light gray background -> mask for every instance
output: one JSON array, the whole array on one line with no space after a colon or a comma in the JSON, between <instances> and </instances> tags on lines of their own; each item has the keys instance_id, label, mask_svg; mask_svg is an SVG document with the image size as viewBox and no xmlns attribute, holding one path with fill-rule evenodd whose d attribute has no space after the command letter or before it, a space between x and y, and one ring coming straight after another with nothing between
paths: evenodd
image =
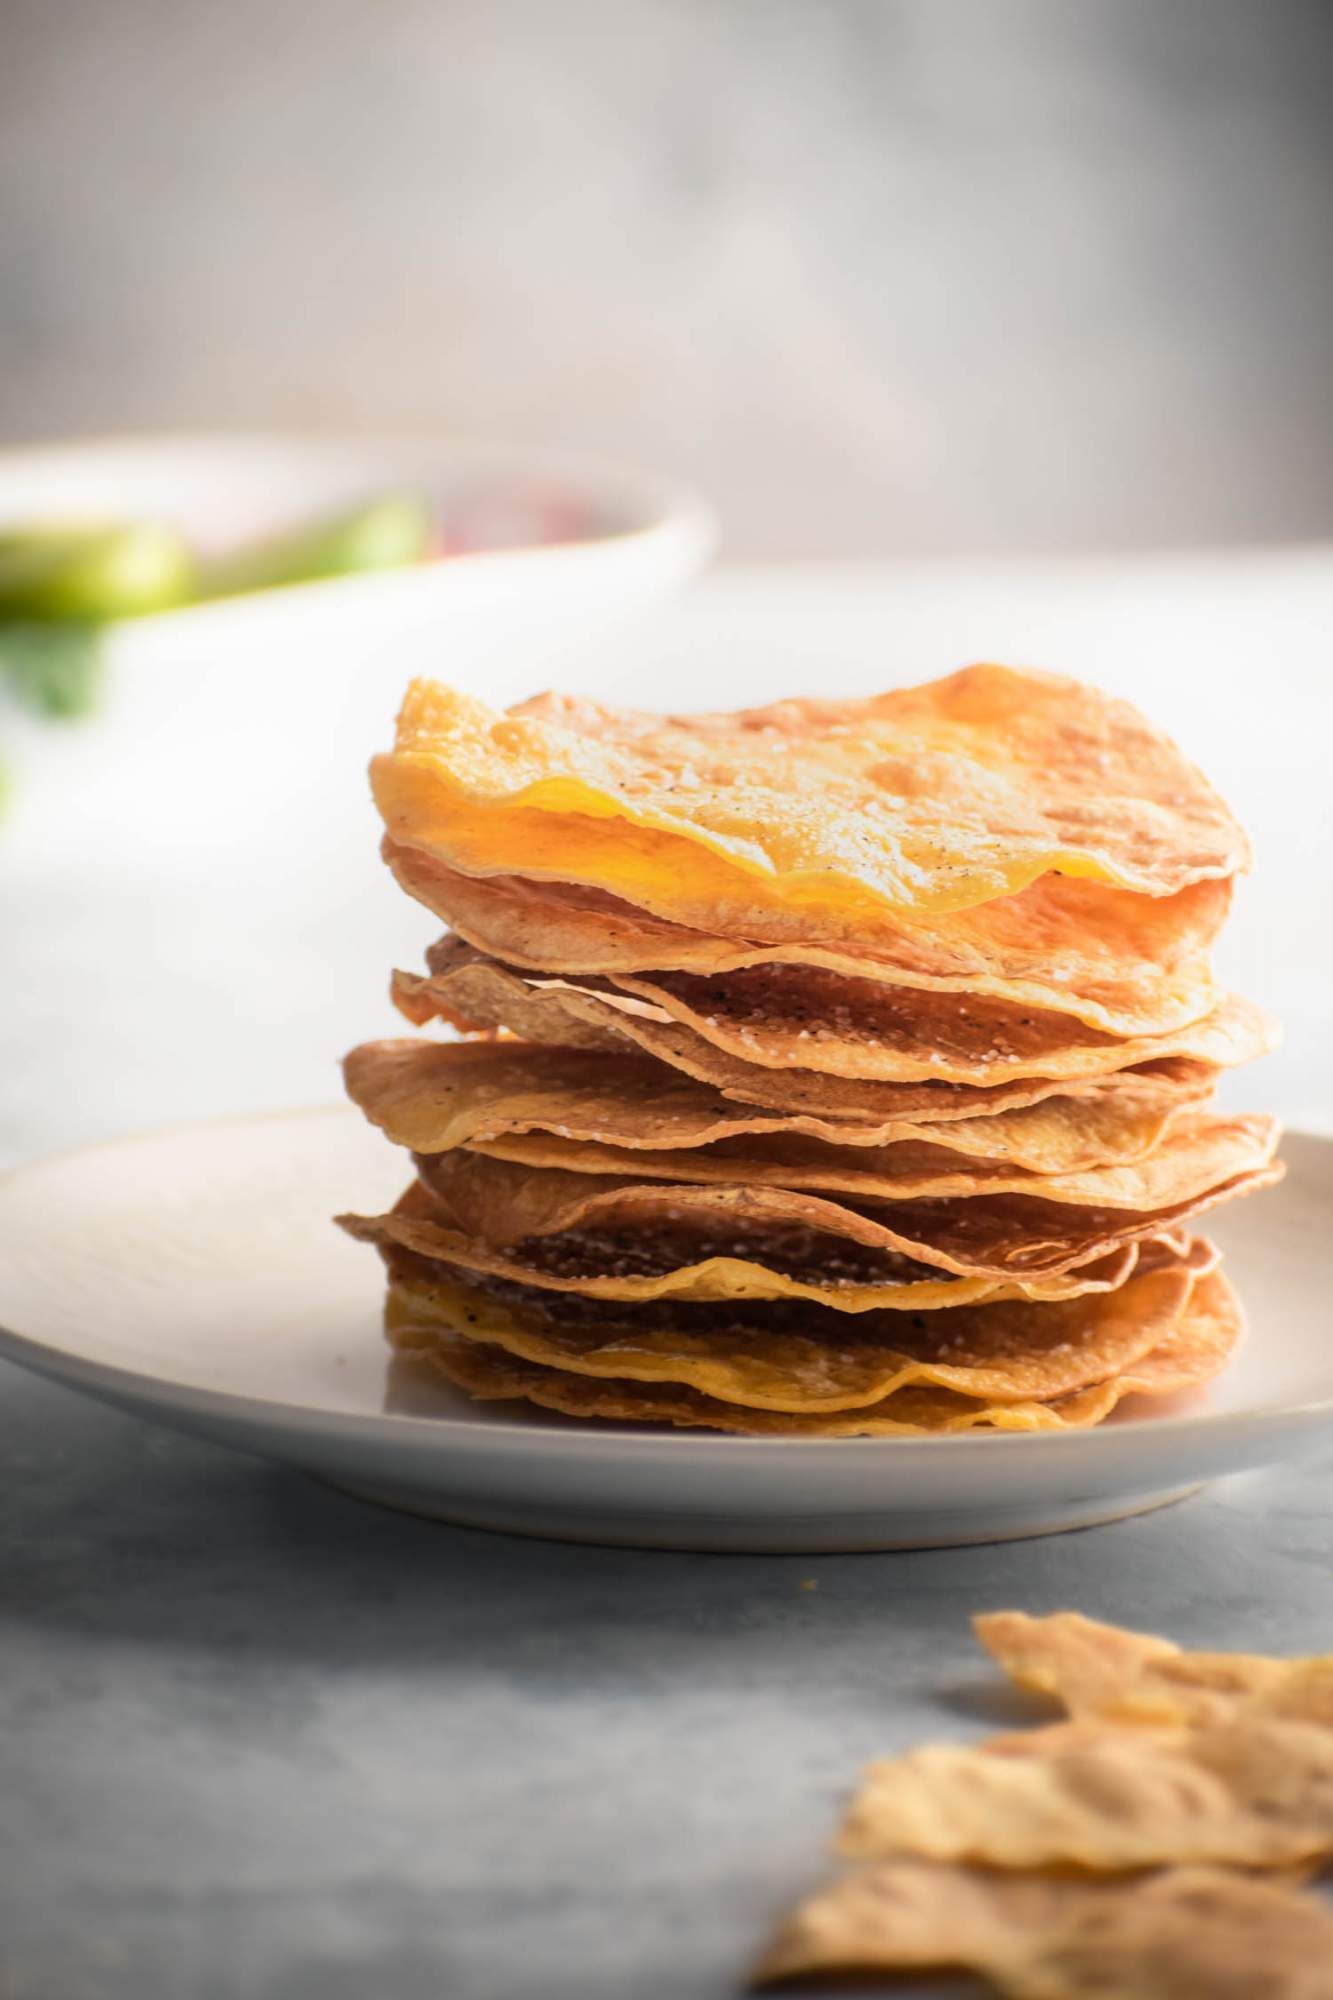
<instances>
[{"instance_id":1,"label":"light gray background","mask_svg":"<svg viewBox=\"0 0 1333 2000\"><path fill-rule=\"evenodd\" d=\"M1333 118L1333 9L1318 0L339 0L0 0L0 437L210 424L423 430L595 445L692 477L721 502L731 553L891 554L1317 536L1333 530Z\"/></svg>"}]
</instances>

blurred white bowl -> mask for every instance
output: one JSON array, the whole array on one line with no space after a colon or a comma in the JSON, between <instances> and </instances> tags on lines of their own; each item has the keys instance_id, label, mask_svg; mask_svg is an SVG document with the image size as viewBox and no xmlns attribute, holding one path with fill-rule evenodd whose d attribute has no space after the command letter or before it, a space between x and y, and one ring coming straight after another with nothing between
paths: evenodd
<instances>
[{"instance_id":1,"label":"blurred white bowl","mask_svg":"<svg viewBox=\"0 0 1333 2000\"><path fill-rule=\"evenodd\" d=\"M196 545L210 552L319 518L385 493L412 489L434 503L445 525L463 523L463 550L413 567L316 581L200 605L122 624L112 636L112 655L119 662L169 660L183 667L286 667L316 659L324 671L349 662L371 671L383 664L396 687L417 671L434 671L502 700L511 677L526 684L534 652L543 659L574 645L622 613L685 581L705 564L717 539L714 517L701 499L647 474L572 455L424 440L328 440L218 435L106 440L0 453L0 523L45 518L162 518L179 524Z\"/></svg>"},{"instance_id":2,"label":"blurred white bowl","mask_svg":"<svg viewBox=\"0 0 1333 2000\"><path fill-rule=\"evenodd\" d=\"M571 456L437 442L331 442L262 437L162 437L0 452L0 522L68 517L163 518L178 522L198 546L213 551L404 488L422 492L449 522L510 536L528 523L581 526L581 538L446 556L417 566L306 583L120 622L107 629L105 678L95 714L73 725L38 725L11 708L3 716L4 760L17 780L0 835L7 858L50 871L101 864L140 884L175 868L197 877L231 868L255 870L257 855L285 852L295 908L317 873L351 887L349 874L331 861L328 842L352 831L372 856L365 760L392 741L395 712L410 677L429 673L501 705L577 675L580 652L702 568L715 542L715 521L702 501L650 476Z\"/></svg>"}]
</instances>

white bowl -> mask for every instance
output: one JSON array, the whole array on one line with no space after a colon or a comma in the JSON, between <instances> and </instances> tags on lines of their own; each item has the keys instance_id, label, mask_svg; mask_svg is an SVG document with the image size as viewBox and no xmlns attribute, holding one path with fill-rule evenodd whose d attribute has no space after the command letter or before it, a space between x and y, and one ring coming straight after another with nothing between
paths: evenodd
<instances>
[{"instance_id":1,"label":"white bowl","mask_svg":"<svg viewBox=\"0 0 1333 2000\"><path fill-rule=\"evenodd\" d=\"M317 653L323 669L387 662L395 690L410 673L433 670L488 690L514 656L550 654L581 642L616 616L687 580L707 561L716 540L715 518L697 497L650 475L573 455L433 440L338 440L236 435L200 435L92 441L0 453L0 523L46 518L160 518L178 522L199 546L215 551L395 490L421 491L447 515L471 499L495 514L508 495L555 494L572 502L589 527L574 538L452 555L408 568L299 584L123 623L112 637L112 659L136 663L166 660L196 668L234 666L238 659L286 664Z\"/></svg>"},{"instance_id":2,"label":"white bowl","mask_svg":"<svg viewBox=\"0 0 1333 2000\"><path fill-rule=\"evenodd\" d=\"M94 714L72 727L40 724L11 709L3 717L4 758L17 780L2 836L11 857L45 875L107 867L116 883L149 900L178 862L209 901L223 867L258 868L282 855L293 917L307 922L333 882L350 905L378 874L364 772L369 755L392 741L394 717L409 678L430 674L500 705L576 676L582 649L689 579L709 558L716 526L705 504L655 478L576 457L431 441L349 442L218 436L107 441L0 453L0 522L93 517L175 519L201 547L215 549L403 488L422 491L447 515L467 495L491 499L535 490L571 496L597 523L589 538L446 557L417 566L294 585L121 622L107 628L105 679Z\"/></svg>"}]
</instances>

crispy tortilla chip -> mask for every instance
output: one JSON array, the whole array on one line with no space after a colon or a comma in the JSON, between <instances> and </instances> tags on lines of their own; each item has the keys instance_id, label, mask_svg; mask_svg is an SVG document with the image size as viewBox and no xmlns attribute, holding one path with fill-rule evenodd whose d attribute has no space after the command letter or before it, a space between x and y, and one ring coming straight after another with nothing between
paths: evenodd
<instances>
[{"instance_id":1,"label":"crispy tortilla chip","mask_svg":"<svg viewBox=\"0 0 1333 2000\"><path fill-rule=\"evenodd\" d=\"M1163 1343L1112 1379L1073 1393L1059 1404L1068 1426L1087 1426L1101 1422L1122 1404L1132 1405L1136 1399L1156 1400L1193 1391L1208 1383L1223 1370L1243 1338L1246 1324L1236 1293L1219 1271L1211 1270L1197 1279L1187 1305Z\"/></svg>"},{"instance_id":2,"label":"crispy tortilla chip","mask_svg":"<svg viewBox=\"0 0 1333 2000\"><path fill-rule=\"evenodd\" d=\"M662 1159L675 1158L677 1149L710 1148L714 1157L771 1158L772 1135L798 1134L847 1149L916 1142L1038 1173L1057 1173L1141 1157L1154 1149L1172 1116L1209 1094L1215 1073L1205 1066L1177 1063L1097 1082L1078 1097L1054 1097L1030 1106L968 1119L866 1123L739 1107L718 1092L646 1057L503 1041L459 1044L399 1040L365 1044L349 1053L344 1065L348 1094L393 1142L427 1154L504 1140L499 1157L590 1171L625 1172L625 1153L653 1152ZM798 1165L809 1147L775 1154ZM729 1143L752 1134L757 1140L738 1149ZM609 1159L590 1153L590 1143L610 1151Z\"/></svg>"},{"instance_id":3,"label":"crispy tortilla chip","mask_svg":"<svg viewBox=\"0 0 1333 2000\"><path fill-rule=\"evenodd\" d=\"M1240 1175L1202 1195L1155 1213L1064 1205L1024 1195L975 1195L966 1200L862 1204L779 1188L707 1187L525 1168L468 1151L440 1156L414 1156L421 1178L437 1202L443 1226L486 1245L530 1247L529 1239L670 1232L680 1227L733 1238L737 1254L766 1263L769 1238L780 1239L794 1230L957 1274L1021 1281L1025 1286L1102 1258L1127 1245L1157 1236L1213 1206L1278 1180L1280 1165Z\"/></svg>"},{"instance_id":4,"label":"crispy tortilla chip","mask_svg":"<svg viewBox=\"0 0 1333 2000\"><path fill-rule=\"evenodd\" d=\"M1198 1245L1159 1239L1123 1246L1066 1272L1014 1281L991 1275L952 1275L888 1250L863 1247L767 1216L753 1231L724 1214L722 1234L708 1228L706 1215L674 1223L657 1216L650 1230L583 1230L531 1239L511 1248L493 1245L444 1223L430 1191L419 1185L409 1189L390 1214L374 1217L342 1215L338 1223L359 1240L400 1248L423 1258L529 1287L601 1301L644 1304L668 1300L693 1303L801 1300L853 1314L881 1310L919 1312L995 1299L1061 1299L1119 1288L1141 1260L1154 1264L1162 1255L1187 1256L1198 1273Z\"/></svg>"},{"instance_id":5,"label":"crispy tortilla chip","mask_svg":"<svg viewBox=\"0 0 1333 2000\"><path fill-rule=\"evenodd\" d=\"M386 1308L386 1332L397 1350L424 1358L477 1400L525 1400L571 1416L721 1430L743 1434L836 1437L953 1433L982 1428L1009 1431L1057 1431L1092 1426L1114 1408L1143 1362L1123 1376L1046 1402L978 1400L942 1387L915 1386L898 1389L879 1403L851 1410L797 1413L736 1405L675 1383L595 1377L522 1359L496 1344L451 1331L439 1309L445 1294L436 1292L431 1312L423 1313L415 1296L393 1285ZM1214 1276L1196 1283L1167 1340L1189 1327L1196 1298L1218 1281ZM467 1288L460 1287L452 1311L482 1314Z\"/></svg>"},{"instance_id":6,"label":"crispy tortilla chip","mask_svg":"<svg viewBox=\"0 0 1333 2000\"><path fill-rule=\"evenodd\" d=\"M1220 1271L1213 1270L1196 1282L1187 1312L1182 1313L1165 1342L1131 1365L1116 1378L1117 1402L1135 1398L1156 1399L1190 1391L1216 1377L1241 1343L1247 1327L1237 1293Z\"/></svg>"},{"instance_id":7,"label":"crispy tortilla chip","mask_svg":"<svg viewBox=\"0 0 1333 2000\"><path fill-rule=\"evenodd\" d=\"M849 1323L818 1307L716 1310L615 1307L612 1313L574 1313L575 1301L516 1287L487 1288L437 1266L423 1272L417 1262L389 1264L395 1295L412 1316L502 1348L521 1359L586 1376L684 1385L722 1403L795 1414L860 1409L910 1387L944 1388L977 1402L1049 1402L1124 1372L1165 1340L1183 1311L1194 1279L1186 1260L1138 1273L1114 1293L1089 1294L1061 1303L1010 1302L946 1308L929 1314L879 1312Z\"/></svg>"},{"instance_id":8,"label":"crispy tortilla chip","mask_svg":"<svg viewBox=\"0 0 1333 2000\"><path fill-rule=\"evenodd\" d=\"M1110 1874L1184 1861L1262 1867L1295 1865L1333 1852L1333 1731L1302 1721L1247 1715L1197 1729L1137 1728L1096 1720L1008 1736L993 1745L932 1745L870 1766L843 1824L839 1850L855 1858L885 1858L901 1854L1018 1869L1069 1866Z\"/></svg>"},{"instance_id":9,"label":"crispy tortilla chip","mask_svg":"<svg viewBox=\"0 0 1333 2000\"><path fill-rule=\"evenodd\" d=\"M756 1971L759 1981L842 1972L968 1969L986 1977L1011 2000L1260 2000L1333 2000L1333 1915L1321 1902L1290 1887L1216 1869L1178 1868L1143 1878L1091 1882L1069 1877L1020 1876L905 1859L858 1869L809 1899L789 1918Z\"/></svg>"},{"instance_id":10,"label":"crispy tortilla chip","mask_svg":"<svg viewBox=\"0 0 1333 2000\"><path fill-rule=\"evenodd\" d=\"M1185 1652L1169 1640L1100 1623L1070 1611L1037 1618L1013 1610L975 1616L972 1626L980 1642L1019 1686L1052 1696L1075 1718L1098 1714L1181 1722L1217 1722L1243 1709L1260 1708L1266 1713L1333 1721L1333 1657L1285 1658L1242 1654Z\"/></svg>"},{"instance_id":11,"label":"crispy tortilla chip","mask_svg":"<svg viewBox=\"0 0 1333 2000\"><path fill-rule=\"evenodd\" d=\"M459 874L422 851L386 840L383 854L401 886L484 954L528 971L583 976L683 971L709 977L763 965L809 965L844 975L925 989L971 992L1041 1010L1073 1014L1093 1026L1115 1034L1162 1033L1203 1017L1218 1001L1208 953L1229 908L1232 884L1224 879L1202 882L1160 899L1046 874L1018 894L920 923L882 919L873 952L850 938L837 947L735 940L661 921L603 892L515 877L480 878Z\"/></svg>"},{"instance_id":12,"label":"crispy tortilla chip","mask_svg":"<svg viewBox=\"0 0 1333 2000\"><path fill-rule=\"evenodd\" d=\"M1075 681L988 665L865 701L789 701L731 715L658 718L549 695L500 716L475 699L421 680L407 691L394 750L372 762L372 786L390 837L472 875L514 874L599 887L665 919L728 935L773 937L780 920L817 926L825 943L851 935L873 945L875 920L885 912L924 916L1009 897L1050 871L1163 897L1201 880L1227 878L1249 863L1245 835L1199 772L1131 708Z\"/></svg>"},{"instance_id":13,"label":"crispy tortilla chip","mask_svg":"<svg viewBox=\"0 0 1333 2000\"><path fill-rule=\"evenodd\" d=\"M1038 1618L1017 1610L975 1615L971 1623L977 1639L1017 1685L1028 1691L1050 1695L1074 1716L1098 1711L1141 1682L1156 1662L1182 1657L1180 1647L1166 1639L1101 1623L1071 1611Z\"/></svg>"},{"instance_id":14,"label":"crispy tortilla chip","mask_svg":"<svg viewBox=\"0 0 1333 2000\"><path fill-rule=\"evenodd\" d=\"M524 1400L572 1417L720 1430L739 1434L832 1437L944 1434L982 1428L1021 1431L1064 1428L1060 1403L980 1404L942 1389L902 1389L884 1405L858 1412L812 1416L740 1408L674 1385L648 1385L623 1379L600 1380L521 1361L497 1346L473 1343L424 1319L395 1292L386 1307L386 1326L395 1348L427 1360L476 1400Z\"/></svg>"},{"instance_id":15,"label":"crispy tortilla chip","mask_svg":"<svg viewBox=\"0 0 1333 2000\"><path fill-rule=\"evenodd\" d=\"M851 1081L800 1069L775 1071L731 1057L675 1022L663 1023L613 1008L602 996L561 987L534 988L498 964L473 955L464 961L456 959L441 973L423 977L395 970L390 991L395 1006L415 1026L442 1019L465 1034L512 1034L528 1043L620 1053L640 1051L715 1089L728 1101L850 1122L953 1119L1024 1106L1056 1094L1075 1095L1097 1086L1104 1079L1019 1078L982 1087L935 1080L916 1082ZM1134 1065L1135 1076L1162 1065Z\"/></svg>"},{"instance_id":16,"label":"crispy tortilla chip","mask_svg":"<svg viewBox=\"0 0 1333 2000\"><path fill-rule=\"evenodd\" d=\"M799 1136L746 1137L712 1146L666 1152L607 1146L549 1135L536 1140L522 1136L472 1141L472 1150L505 1161L595 1175L625 1175L707 1185L737 1184L818 1190L878 1201L971 1197L987 1193L1034 1193L1054 1202L1145 1211L1171 1206L1245 1172L1267 1167L1277 1146L1277 1124L1257 1118L1233 1119L1183 1112L1160 1133L1155 1150L1076 1171L1060 1173L1051 1162L1033 1169L1010 1158L962 1157L951 1149L914 1139L871 1150L832 1146Z\"/></svg>"},{"instance_id":17,"label":"crispy tortilla chip","mask_svg":"<svg viewBox=\"0 0 1333 2000\"><path fill-rule=\"evenodd\" d=\"M435 1016L467 1032L504 1029L528 1041L611 1049L632 1045L747 1101L863 1118L886 1115L867 1085L940 1082L989 1088L1031 1078L1066 1081L1097 1077L1171 1057L1227 1068L1261 1055L1274 1045L1273 1025L1250 1003L1231 996L1202 1021L1160 1037L1115 1038L1085 1027L1068 1016L1026 1014L964 999L847 981L805 969L779 968L707 982L684 974L574 984L522 978L454 938L431 948L428 977L394 974L394 1003L418 1025ZM761 1074L775 1069L785 1072L779 1084Z\"/></svg>"},{"instance_id":18,"label":"crispy tortilla chip","mask_svg":"<svg viewBox=\"0 0 1333 2000\"><path fill-rule=\"evenodd\" d=\"M1164 1036L1108 1036L1067 1016L1022 1009L1003 1003L847 980L809 967L767 968L709 979L681 973L626 976L605 984L579 982L622 1011L637 1000L727 1053L762 1068L798 1066L841 1077L891 1081L932 1079L981 1085L1028 1076L1099 1077L1149 1060L1179 1056L1224 1067L1266 1051L1272 1031L1259 1010L1236 998L1224 998L1210 1015Z\"/></svg>"}]
</instances>

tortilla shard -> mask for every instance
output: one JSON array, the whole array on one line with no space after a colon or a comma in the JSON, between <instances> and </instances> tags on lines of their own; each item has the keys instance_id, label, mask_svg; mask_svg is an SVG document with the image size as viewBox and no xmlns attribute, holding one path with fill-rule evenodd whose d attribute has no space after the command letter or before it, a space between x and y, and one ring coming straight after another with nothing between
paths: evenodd
<instances>
[{"instance_id":1,"label":"tortilla shard","mask_svg":"<svg viewBox=\"0 0 1333 2000\"><path fill-rule=\"evenodd\" d=\"M1018 1686L1053 1697L1073 1717L1105 1714L1116 1719L1185 1724L1214 1723L1244 1711L1333 1723L1333 1656L1288 1658L1232 1653L1191 1653L1163 1638L1106 1625L1070 1611L1037 1618L1014 1610L975 1616L972 1626L979 1641Z\"/></svg>"},{"instance_id":2,"label":"tortilla shard","mask_svg":"<svg viewBox=\"0 0 1333 2000\"><path fill-rule=\"evenodd\" d=\"M851 977L930 990L973 993L1028 1008L1068 1013L1111 1033L1154 1034L1185 1025L1211 1011L1219 996L1207 956L1231 905L1230 879L1200 881L1167 897L1152 897L1046 874L1017 895L921 922L881 920L872 952L853 938L836 945L739 940L666 922L602 892L515 876L473 877L449 868L421 850L385 839L383 855L400 885L482 953L526 971L576 977L678 971L709 977L757 967L803 965Z\"/></svg>"},{"instance_id":3,"label":"tortilla shard","mask_svg":"<svg viewBox=\"0 0 1333 2000\"><path fill-rule=\"evenodd\" d=\"M1333 1852L1333 1731L1308 1723L1268 1717L1247 1717L1191 1730L1123 1728L1101 1721L1036 1730L983 1746L930 1746L870 1767L844 1822L839 1849L856 1859L908 1854L1015 1869L1072 1866L1094 1872L1122 1872L1181 1862L1270 1867L1298 1864Z\"/></svg>"},{"instance_id":4,"label":"tortilla shard","mask_svg":"<svg viewBox=\"0 0 1333 2000\"><path fill-rule=\"evenodd\" d=\"M805 1902L785 1924L755 1972L758 1981L837 1972L968 1969L989 1979L1011 2000L1215 2000L1333 2000L1333 1915L1317 1900L1289 1887L1209 1868L1177 1868L1145 1878L1088 1882L1069 1878L999 1874L981 1869L902 1859L854 1871Z\"/></svg>"},{"instance_id":5,"label":"tortilla shard","mask_svg":"<svg viewBox=\"0 0 1333 2000\"><path fill-rule=\"evenodd\" d=\"M655 717L547 695L500 716L478 701L426 680L413 683L402 706L395 749L372 763L373 792L390 836L471 875L516 874L601 888L665 919L729 935L766 935L754 926L817 923L827 941L858 934L870 943L882 914L931 915L1013 895L1051 870L1157 897L1244 869L1250 856L1243 832L1199 772L1127 704L1058 677L982 664L925 685L854 702L790 701L730 715ZM791 786L792 757L798 758L805 783Z\"/></svg>"}]
</instances>

